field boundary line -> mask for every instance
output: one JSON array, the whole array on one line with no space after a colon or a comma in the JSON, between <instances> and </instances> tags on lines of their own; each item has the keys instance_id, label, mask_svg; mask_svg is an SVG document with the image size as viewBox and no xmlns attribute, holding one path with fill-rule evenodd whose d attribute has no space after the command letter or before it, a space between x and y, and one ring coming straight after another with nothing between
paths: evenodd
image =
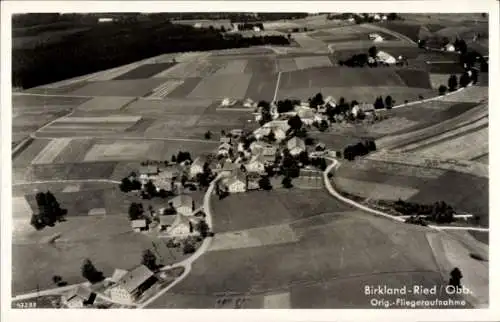
<instances>
[{"instance_id":1,"label":"field boundary line","mask_svg":"<svg viewBox=\"0 0 500 322\"><path fill-rule=\"evenodd\" d=\"M336 170L340 165L340 164L335 158L325 157L332 162L323 173L323 176L328 192L336 198L357 208L370 213L404 223L406 220L398 216L394 216L384 212L376 210L358 203L358 202L345 197L341 195L338 191L334 189L329 179L328 175L332 170ZM461 230L472 231L489 232L489 228L476 227L458 226L444 226L428 225L429 228L436 230Z\"/></svg>"},{"instance_id":2,"label":"field boundary line","mask_svg":"<svg viewBox=\"0 0 500 322\"><path fill-rule=\"evenodd\" d=\"M87 135L81 136L74 136L66 137L64 138L79 139L98 139L121 140L134 140L143 141L147 140L168 141L194 142L203 143L210 143L212 144L219 143L219 141L213 140L196 139L174 138L147 137L133 137L111 136ZM59 135L59 137L47 135L48 136L37 136L34 134L33 138L40 139L59 139L64 137Z\"/></svg>"},{"instance_id":3,"label":"field boundary line","mask_svg":"<svg viewBox=\"0 0 500 322\"><path fill-rule=\"evenodd\" d=\"M120 181L109 179L68 179L66 180L48 180L32 181L22 182L12 183L12 186L30 185L35 184L41 184L60 183L86 183L97 182L108 183L119 184L122 182Z\"/></svg>"},{"instance_id":4,"label":"field boundary line","mask_svg":"<svg viewBox=\"0 0 500 322\"><path fill-rule=\"evenodd\" d=\"M276 86L273 98L273 102L275 102L277 97L278 92L280 83L281 75L282 72L280 71L279 70L278 74Z\"/></svg>"}]
</instances>

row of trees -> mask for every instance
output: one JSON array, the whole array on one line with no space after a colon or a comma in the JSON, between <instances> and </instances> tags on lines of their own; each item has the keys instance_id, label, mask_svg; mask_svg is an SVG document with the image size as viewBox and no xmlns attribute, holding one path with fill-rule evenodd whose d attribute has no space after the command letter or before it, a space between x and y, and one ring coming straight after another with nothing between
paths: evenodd
<instances>
[{"instance_id":1,"label":"row of trees","mask_svg":"<svg viewBox=\"0 0 500 322\"><path fill-rule=\"evenodd\" d=\"M264 30L264 27L262 23L250 23L246 22L248 23L240 23L236 24L238 30L253 30L254 27L257 27L261 29L259 30Z\"/></svg>"},{"instance_id":2,"label":"row of trees","mask_svg":"<svg viewBox=\"0 0 500 322\"><path fill-rule=\"evenodd\" d=\"M67 210L61 208L59 203L51 192L47 191L46 193L40 192L35 195L38 211L37 213L33 213L31 219L30 223L36 230L40 230L46 227L46 226L53 227L56 222L63 221L64 217L67 213Z\"/></svg>"},{"instance_id":3,"label":"row of trees","mask_svg":"<svg viewBox=\"0 0 500 322\"><path fill-rule=\"evenodd\" d=\"M347 146L344 150L343 152L344 158L350 161L354 160L355 158L359 156L363 156L373 151L376 151L376 145L374 141L372 140L366 140L362 142L358 142L357 144Z\"/></svg>"},{"instance_id":4,"label":"row of trees","mask_svg":"<svg viewBox=\"0 0 500 322\"><path fill-rule=\"evenodd\" d=\"M449 92L457 91L458 85L460 85L460 87L465 87L469 85L470 83L475 84L477 84L478 80L478 72L476 69L472 69L469 71L467 71L462 74L459 79L458 79L456 75L450 75L449 79L448 80L448 86L442 85L439 86L438 90L440 95L444 95L448 89ZM470 76L469 74L470 71Z\"/></svg>"},{"instance_id":5,"label":"row of trees","mask_svg":"<svg viewBox=\"0 0 500 322\"><path fill-rule=\"evenodd\" d=\"M432 204L420 204L412 202L409 202L399 199L393 205L394 209L403 215L414 216L424 216L428 220L438 223L449 223L453 222L454 218L453 216L455 212L452 206L443 201L439 201Z\"/></svg>"}]
</instances>

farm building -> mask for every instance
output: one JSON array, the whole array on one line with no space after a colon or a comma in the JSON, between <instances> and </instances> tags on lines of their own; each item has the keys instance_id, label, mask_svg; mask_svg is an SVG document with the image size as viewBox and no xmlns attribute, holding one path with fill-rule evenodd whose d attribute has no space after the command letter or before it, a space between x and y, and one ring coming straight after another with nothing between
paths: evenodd
<instances>
[{"instance_id":1,"label":"farm building","mask_svg":"<svg viewBox=\"0 0 500 322\"><path fill-rule=\"evenodd\" d=\"M208 162L208 157L203 155L198 157L193 161L193 162L190 167L189 174L191 178L197 177L195 176L198 174L204 173L203 172L203 167L206 162Z\"/></svg>"},{"instance_id":2,"label":"farm building","mask_svg":"<svg viewBox=\"0 0 500 322\"><path fill-rule=\"evenodd\" d=\"M455 50L455 46L453 44L449 43L445 45L443 49L445 51L450 52L454 52Z\"/></svg>"},{"instance_id":3,"label":"farm building","mask_svg":"<svg viewBox=\"0 0 500 322\"><path fill-rule=\"evenodd\" d=\"M190 215L194 209L194 201L191 196L185 195L180 195L175 197L169 201L178 213L186 215Z\"/></svg>"},{"instance_id":4,"label":"farm building","mask_svg":"<svg viewBox=\"0 0 500 322\"><path fill-rule=\"evenodd\" d=\"M383 51L379 51L376 56L378 61L382 63L389 64L394 64L396 63L396 59L394 57L387 53Z\"/></svg>"},{"instance_id":5,"label":"farm building","mask_svg":"<svg viewBox=\"0 0 500 322\"><path fill-rule=\"evenodd\" d=\"M295 108L295 112L296 110L298 116L302 119L313 118L315 113L313 109L308 107L302 106L298 106Z\"/></svg>"},{"instance_id":6,"label":"farm building","mask_svg":"<svg viewBox=\"0 0 500 322\"><path fill-rule=\"evenodd\" d=\"M133 220L131 221L131 225L132 229L136 232L140 232L148 229L147 223L145 219L136 219L138 220Z\"/></svg>"},{"instance_id":7,"label":"farm building","mask_svg":"<svg viewBox=\"0 0 500 322\"><path fill-rule=\"evenodd\" d=\"M284 133L286 138L286 133L289 129L290 127L287 122L288 121L280 120L274 120L269 122L268 122L258 129L254 131L254 136L258 139L259 139L267 135L272 131L273 131L275 135L277 140L278 140L278 134L281 136L283 132ZM278 133L280 130L282 133Z\"/></svg>"},{"instance_id":8,"label":"farm building","mask_svg":"<svg viewBox=\"0 0 500 322\"><path fill-rule=\"evenodd\" d=\"M232 142L231 137L227 136L222 136L220 139L220 143L223 144L231 144Z\"/></svg>"},{"instance_id":9,"label":"farm building","mask_svg":"<svg viewBox=\"0 0 500 322\"><path fill-rule=\"evenodd\" d=\"M239 167L238 164L237 164L230 162L225 162L221 170L221 175L224 176L229 176L233 174Z\"/></svg>"},{"instance_id":10,"label":"farm building","mask_svg":"<svg viewBox=\"0 0 500 322\"><path fill-rule=\"evenodd\" d=\"M255 155L259 154L267 147L271 147L271 145L265 142L261 141L255 141L250 144L250 150L254 156Z\"/></svg>"},{"instance_id":11,"label":"farm building","mask_svg":"<svg viewBox=\"0 0 500 322\"><path fill-rule=\"evenodd\" d=\"M159 216L159 226L158 226L160 230L166 230L171 227L174 224L176 217L175 215L163 215Z\"/></svg>"},{"instance_id":12,"label":"farm building","mask_svg":"<svg viewBox=\"0 0 500 322\"><path fill-rule=\"evenodd\" d=\"M129 272L126 270L120 269L116 268L118 269L115 269L110 279L111 281L112 282L116 284L124 276Z\"/></svg>"},{"instance_id":13,"label":"farm building","mask_svg":"<svg viewBox=\"0 0 500 322\"><path fill-rule=\"evenodd\" d=\"M247 172L252 173L257 173L261 174L265 173L265 162L261 156L262 155L258 155L253 157L252 158L247 165L245 165Z\"/></svg>"},{"instance_id":14,"label":"farm building","mask_svg":"<svg viewBox=\"0 0 500 322\"><path fill-rule=\"evenodd\" d=\"M133 304L135 300L139 297L148 289L157 282L157 278L155 277L153 272L143 265L140 265L123 276L110 290L110 296L112 300L119 303L128 304Z\"/></svg>"},{"instance_id":15,"label":"farm building","mask_svg":"<svg viewBox=\"0 0 500 322\"><path fill-rule=\"evenodd\" d=\"M97 295L88 288L82 286L78 286L62 296L62 302L66 307L71 308L82 308L86 305L92 305Z\"/></svg>"},{"instance_id":16,"label":"farm building","mask_svg":"<svg viewBox=\"0 0 500 322\"><path fill-rule=\"evenodd\" d=\"M232 150L232 146L230 144L226 143L222 143L219 147L218 150L218 154L221 155L229 155L230 151Z\"/></svg>"},{"instance_id":17,"label":"farm building","mask_svg":"<svg viewBox=\"0 0 500 322\"><path fill-rule=\"evenodd\" d=\"M306 149L305 143L302 139L295 137L294 137L287 141L287 147L290 152L290 153L292 156L296 156L298 155Z\"/></svg>"},{"instance_id":18,"label":"farm building","mask_svg":"<svg viewBox=\"0 0 500 322\"><path fill-rule=\"evenodd\" d=\"M159 173L158 177L162 178L163 179L176 179L180 177L181 175L182 170L181 169L179 166L169 166Z\"/></svg>"},{"instance_id":19,"label":"farm building","mask_svg":"<svg viewBox=\"0 0 500 322\"><path fill-rule=\"evenodd\" d=\"M222 106L226 107L235 105L237 102L237 100L232 99L228 98L224 98L221 103L220 106Z\"/></svg>"},{"instance_id":20,"label":"farm building","mask_svg":"<svg viewBox=\"0 0 500 322\"><path fill-rule=\"evenodd\" d=\"M241 137L239 136L243 135L243 130L241 129L234 129L230 131L230 134L234 137Z\"/></svg>"},{"instance_id":21,"label":"farm building","mask_svg":"<svg viewBox=\"0 0 500 322\"><path fill-rule=\"evenodd\" d=\"M180 213L175 216L175 220L171 225L171 227L167 232L169 235L179 237L186 237L195 234L199 233L194 229L195 225L199 219L199 218L192 216L187 216Z\"/></svg>"},{"instance_id":22,"label":"farm building","mask_svg":"<svg viewBox=\"0 0 500 322\"><path fill-rule=\"evenodd\" d=\"M244 172L240 170L236 170L233 176L226 178L223 179L221 183L227 188L228 192L232 193L245 192L247 188L247 176Z\"/></svg>"},{"instance_id":23,"label":"farm building","mask_svg":"<svg viewBox=\"0 0 500 322\"><path fill-rule=\"evenodd\" d=\"M154 165L144 165L139 167L139 181L144 184L149 180L151 176L155 176L158 175L159 171L159 170L158 166Z\"/></svg>"}]
</instances>

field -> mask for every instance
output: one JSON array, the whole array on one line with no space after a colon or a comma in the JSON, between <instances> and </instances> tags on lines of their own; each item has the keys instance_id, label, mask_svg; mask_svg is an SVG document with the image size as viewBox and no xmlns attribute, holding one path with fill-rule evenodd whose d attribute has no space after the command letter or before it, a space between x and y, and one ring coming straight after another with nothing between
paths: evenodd
<instances>
[{"instance_id":1,"label":"field","mask_svg":"<svg viewBox=\"0 0 500 322\"><path fill-rule=\"evenodd\" d=\"M141 118L140 116L122 115L92 116L77 116L73 115L66 117L57 119L57 120L41 130L40 133L45 135L63 133L74 133L66 136L73 136L76 134L98 135L100 133L108 133L122 132L137 123Z\"/></svg>"},{"instance_id":2,"label":"field","mask_svg":"<svg viewBox=\"0 0 500 322\"><path fill-rule=\"evenodd\" d=\"M128 104L134 100L132 98L122 97L95 97L78 106L78 111L93 112L99 112L101 111L110 112L119 110L123 108Z\"/></svg>"},{"instance_id":3,"label":"field","mask_svg":"<svg viewBox=\"0 0 500 322\"><path fill-rule=\"evenodd\" d=\"M363 197L395 200L399 198L422 203L432 203L442 200L453 206L457 211L471 213L480 217L480 224L488 227L489 217L489 196L488 179L453 171L449 171L369 160L363 160L361 164L357 162L344 162L336 172L334 178L334 182L340 190L359 195Z\"/></svg>"},{"instance_id":4,"label":"field","mask_svg":"<svg viewBox=\"0 0 500 322\"><path fill-rule=\"evenodd\" d=\"M149 79L118 80L96 81L89 82L88 84L72 92L71 95L86 96L113 96L132 97L143 96L164 82L164 79L154 78L147 78Z\"/></svg>"},{"instance_id":5,"label":"field","mask_svg":"<svg viewBox=\"0 0 500 322\"><path fill-rule=\"evenodd\" d=\"M219 217L225 213L231 216L231 221L247 221L246 230L216 233L215 249L204 255L194 264L192 272L184 281L173 288L172 292L161 297L153 303L151 307L185 308L189 307L208 308L219 307L222 300L230 307L257 308L335 308L340 307L369 308L369 300L360 295L362 290L361 284L379 280L382 275L389 277L386 281L390 286L402 286L409 280L438 285L443 282L424 234L417 226L407 230L398 229L400 224L377 218L369 218L362 214L338 206L332 198L329 205L322 203L323 207L296 217L294 205L287 206L286 216L281 204L271 201L277 198L259 202L268 206L252 210L242 206L238 212L228 208L227 204L235 195L221 201L214 200L215 227L225 230L226 220L218 221ZM238 243L249 241L236 249L220 249L221 242L217 238L225 239L232 235L252 236L258 231L279 229L286 234L279 243L255 244L251 238L237 239ZM266 194L276 194L281 203L285 203L286 192L271 191ZM255 204L252 200L256 198L262 201L262 195L248 194L239 198L249 198L248 203ZM299 194L291 190L286 200L295 204ZM253 216L268 218L255 227ZM230 267L220 264L228 261L235 264ZM227 229L239 229L235 225ZM323 193L316 195L321 199ZM342 297L336 296L341 291Z\"/></svg>"}]
</instances>

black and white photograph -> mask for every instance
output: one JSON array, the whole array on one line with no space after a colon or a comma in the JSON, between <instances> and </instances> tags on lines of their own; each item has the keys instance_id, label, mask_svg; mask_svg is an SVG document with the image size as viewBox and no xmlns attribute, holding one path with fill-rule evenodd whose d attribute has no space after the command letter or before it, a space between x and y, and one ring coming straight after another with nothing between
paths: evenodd
<instances>
[{"instance_id":1,"label":"black and white photograph","mask_svg":"<svg viewBox=\"0 0 500 322\"><path fill-rule=\"evenodd\" d=\"M405 12L404 7L370 6L361 11L314 8L303 1L301 10L252 10L252 6L213 11L209 4L187 10L145 9L97 11L82 4L74 10L13 12L5 23L10 26L10 58L8 85L2 75L2 95L8 90L10 106L2 105L2 132L11 132L2 145L11 178L2 181L9 198L2 196L2 221L8 217L10 264L1 266L10 273L9 310L70 309L311 309L443 310L490 309L490 273L500 270L490 267L490 191L489 106L490 72L490 48L498 39L498 29L491 35L493 4L489 11L437 12L422 2L419 12Z\"/></svg>"}]
</instances>

